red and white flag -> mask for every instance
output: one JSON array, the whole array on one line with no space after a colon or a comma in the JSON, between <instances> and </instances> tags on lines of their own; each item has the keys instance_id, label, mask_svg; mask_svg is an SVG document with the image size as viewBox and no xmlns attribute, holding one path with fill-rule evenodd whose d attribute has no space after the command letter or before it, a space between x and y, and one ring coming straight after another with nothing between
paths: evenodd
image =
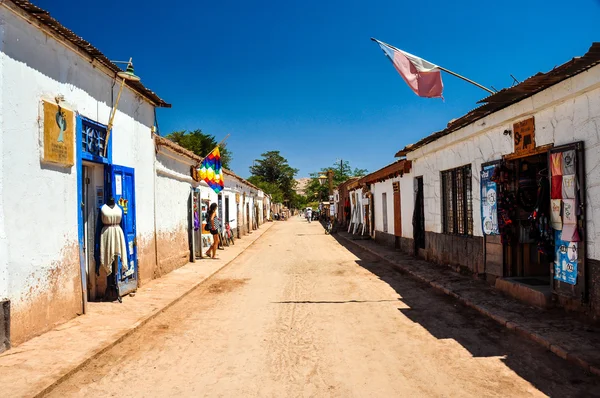
<instances>
[{"instance_id":1,"label":"red and white flag","mask_svg":"<svg viewBox=\"0 0 600 398\"><path fill-rule=\"evenodd\" d=\"M441 71L438 66L411 54L388 45L375 39L385 54L392 62L395 68L413 91L420 97L433 98L442 98L443 86L441 75Z\"/></svg>"}]
</instances>

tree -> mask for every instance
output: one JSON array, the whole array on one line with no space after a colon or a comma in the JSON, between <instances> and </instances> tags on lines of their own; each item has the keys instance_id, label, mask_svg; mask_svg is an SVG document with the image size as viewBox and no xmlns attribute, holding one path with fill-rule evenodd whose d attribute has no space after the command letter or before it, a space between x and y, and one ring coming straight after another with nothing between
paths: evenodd
<instances>
[{"instance_id":1,"label":"tree","mask_svg":"<svg viewBox=\"0 0 600 398\"><path fill-rule=\"evenodd\" d=\"M274 203L282 203L284 200L284 196L281 190L276 184L265 181L262 177L256 176L250 176L247 180L259 188L264 192L270 195Z\"/></svg>"},{"instance_id":2,"label":"tree","mask_svg":"<svg viewBox=\"0 0 600 398\"><path fill-rule=\"evenodd\" d=\"M199 128L191 132L185 131L176 131L166 136L166 138L191 151L195 154L201 157L205 157L217 146L218 142L213 135L203 133ZM220 147L221 160L223 167L228 168L232 158L232 154L226 147L226 143Z\"/></svg>"},{"instance_id":3,"label":"tree","mask_svg":"<svg viewBox=\"0 0 600 398\"><path fill-rule=\"evenodd\" d=\"M250 178L256 177L255 181L265 184L272 184L271 189L277 188L280 193L282 198L281 202L287 201L290 207L295 194L294 189L296 184L295 177L298 170L289 166L287 159L280 155L280 151L270 151L262 154L262 159L258 160L256 164L250 167L250 171L253 177ZM270 192L264 191L270 194Z\"/></svg>"},{"instance_id":4,"label":"tree","mask_svg":"<svg viewBox=\"0 0 600 398\"><path fill-rule=\"evenodd\" d=\"M352 169L349 161L344 161L341 163L337 163L328 168L322 168L319 173L314 173L310 174L311 180L306 188L307 195L309 199L318 200L327 200L329 193L329 185L327 180L325 184L321 185L318 178L322 174L327 175L328 170L333 170L333 186L336 187L347 180L352 177L364 177L369 172L365 169L356 168Z\"/></svg>"}]
</instances>

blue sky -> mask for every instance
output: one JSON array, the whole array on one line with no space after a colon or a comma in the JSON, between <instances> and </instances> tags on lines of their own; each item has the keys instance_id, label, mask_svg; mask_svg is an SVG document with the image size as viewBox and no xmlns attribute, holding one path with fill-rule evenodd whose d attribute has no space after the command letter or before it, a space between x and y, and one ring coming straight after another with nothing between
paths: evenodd
<instances>
[{"instance_id":1,"label":"blue sky","mask_svg":"<svg viewBox=\"0 0 600 398\"><path fill-rule=\"evenodd\" d=\"M174 106L157 112L162 135L177 130L201 129L220 138L230 133L228 144L234 155L232 169L245 178L249 175L248 167L265 151L278 150L305 176L342 158L354 166L373 171L391 162L396 151L420 138L445 127L446 123L476 107L476 101L486 96L485 92L451 76L443 74L445 100L418 98L406 85L376 44L369 40L372 36L468 77L488 87L504 88L512 84L511 73L521 80L584 54L594 40L599 41L600 2L596 0L564 1L440 1L414 2L391 0L353 1L349 0L259 1L189 1L127 0L86 1L84 10L80 0L32 0L69 28L92 43L112 59L123 60L133 56L136 71L144 83Z\"/></svg>"}]
</instances>

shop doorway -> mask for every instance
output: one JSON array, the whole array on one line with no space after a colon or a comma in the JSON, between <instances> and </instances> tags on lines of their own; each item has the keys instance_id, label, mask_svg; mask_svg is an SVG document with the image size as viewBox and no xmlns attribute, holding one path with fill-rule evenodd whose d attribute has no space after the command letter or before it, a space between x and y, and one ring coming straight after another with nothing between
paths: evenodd
<instances>
[{"instance_id":1,"label":"shop doorway","mask_svg":"<svg viewBox=\"0 0 600 398\"><path fill-rule=\"evenodd\" d=\"M81 169L81 214L83 226L83 257L87 290L86 294L88 300L92 301L98 299L104 292L105 284L98 284L95 269L96 265L95 258L95 243L97 232L97 221L100 207L105 203L104 174L104 165L90 162L83 162Z\"/></svg>"},{"instance_id":2,"label":"shop doorway","mask_svg":"<svg viewBox=\"0 0 600 398\"><path fill-rule=\"evenodd\" d=\"M250 208L249 203L246 203L246 210L245 208L246 216L246 229L247 233L250 233Z\"/></svg>"},{"instance_id":3,"label":"shop doorway","mask_svg":"<svg viewBox=\"0 0 600 398\"><path fill-rule=\"evenodd\" d=\"M423 177L415 177L415 205L413 217L413 226L415 250L415 255L419 255L419 249L425 249L425 229L424 206L424 192Z\"/></svg>"},{"instance_id":4,"label":"shop doorway","mask_svg":"<svg viewBox=\"0 0 600 398\"><path fill-rule=\"evenodd\" d=\"M236 209L237 225L237 229L236 227L237 233L237 237L238 239L241 238L241 233L242 219L240 215L240 208L239 199L237 204L236 202Z\"/></svg>"},{"instance_id":5,"label":"shop doorway","mask_svg":"<svg viewBox=\"0 0 600 398\"><path fill-rule=\"evenodd\" d=\"M504 277L518 278L520 283L532 286L549 286L554 249L554 242L553 231L547 223L549 219L550 201L550 192L548 188L541 189L542 183L547 185L548 179L548 152L515 159L507 159L499 165L499 169L495 178L498 186L498 209L504 261Z\"/></svg>"},{"instance_id":6,"label":"shop doorway","mask_svg":"<svg viewBox=\"0 0 600 398\"><path fill-rule=\"evenodd\" d=\"M224 210L225 214L225 223L229 223L231 220L230 221L229 206L229 196L225 196L225 206Z\"/></svg>"},{"instance_id":7,"label":"shop doorway","mask_svg":"<svg viewBox=\"0 0 600 398\"><path fill-rule=\"evenodd\" d=\"M123 215L123 219L122 223L126 241L128 258L123 260L128 262L127 271L120 263L117 271L120 296L124 296L137 290L138 276L137 242L136 233L136 211L135 188L135 174L134 169L122 166L112 165L107 165L105 175L109 194L114 198L117 204L121 207Z\"/></svg>"},{"instance_id":8,"label":"shop doorway","mask_svg":"<svg viewBox=\"0 0 600 398\"><path fill-rule=\"evenodd\" d=\"M401 198L400 191L399 182L393 182L393 195L394 217L394 224L395 246L397 248L401 248L402 227L401 206Z\"/></svg>"}]
</instances>

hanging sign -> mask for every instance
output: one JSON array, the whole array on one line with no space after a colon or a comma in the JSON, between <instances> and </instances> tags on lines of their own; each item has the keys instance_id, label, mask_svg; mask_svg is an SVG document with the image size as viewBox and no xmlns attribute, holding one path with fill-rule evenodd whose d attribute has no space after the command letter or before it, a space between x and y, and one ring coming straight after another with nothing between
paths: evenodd
<instances>
[{"instance_id":1,"label":"hanging sign","mask_svg":"<svg viewBox=\"0 0 600 398\"><path fill-rule=\"evenodd\" d=\"M115 176L115 195L117 196L121 196L122 194L122 176L118 174L116 175Z\"/></svg>"},{"instance_id":2,"label":"hanging sign","mask_svg":"<svg viewBox=\"0 0 600 398\"><path fill-rule=\"evenodd\" d=\"M44 117L43 130L43 141L44 145L43 154L43 161L57 164L65 166L74 166L74 115L73 111L65 109L54 103L43 101L43 113Z\"/></svg>"},{"instance_id":3,"label":"hanging sign","mask_svg":"<svg viewBox=\"0 0 600 398\"><path fill-rule=\"evenodd\" d=\"M555 250L554 275L554 279L573 285L577 285L577 274L578 252L578 242L569 242L561 240L561 231L555 231Z\"/></svg>"},{"instance_id":4,"label":"hanging sign","mask_svg":"<svg viewBox=\"0 0 600 398\"><path fill-rule=\"evenodd\" d=\"M519 154L527 153L535 149L536 145L535 140L535 122L533 117L514 124L513 127L514 153Z\"/></svg>"},{"instance_id":5,"label":"hanging sign","mask_svg":"<svg viewBox=\"0 0 600 398\"><path fill-rule=\"evenodd\" d=\"M495 182L491 180L492 177L496 168L495 164L490 166L485 166L481 172L481 176L480 180L481 184L481 210L482 230L485 235L499 235L497 204L497 186Z\"/></svg>"}]
</instances>

